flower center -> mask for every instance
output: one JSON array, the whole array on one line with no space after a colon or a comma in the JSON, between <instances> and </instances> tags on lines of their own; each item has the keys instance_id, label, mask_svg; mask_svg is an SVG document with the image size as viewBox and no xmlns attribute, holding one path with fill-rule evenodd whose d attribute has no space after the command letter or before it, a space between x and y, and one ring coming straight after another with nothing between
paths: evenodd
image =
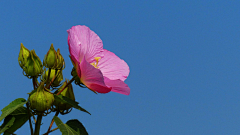
<instances>
[{"instance_id":1,"label":"flower center","mask_svg":"<svg viewBox=\"0 0 240 135\"><path fill-rule=\"evenodd\" d=\"M98 68L98 63L101 58L102 57L95 57L94 59L97 61L95 62L90 63L91 65L98 69L99 67Z\"/></svg>"}]
</instances>

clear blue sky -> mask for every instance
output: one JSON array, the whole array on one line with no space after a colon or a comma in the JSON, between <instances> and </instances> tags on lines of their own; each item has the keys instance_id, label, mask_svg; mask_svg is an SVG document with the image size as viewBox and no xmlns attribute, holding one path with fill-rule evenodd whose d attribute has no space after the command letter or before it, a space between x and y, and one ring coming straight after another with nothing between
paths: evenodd
<instances>
[{"instance_id":1,"label":"clear blue sky","mask_svg":"<svg viewBox=\"0 0 240 135\"><path fill-rule=\"evenodd\" d=\"M69 115L60 116L64 123L69 119L79 119L85 126L90 135L155 135L159 134L168 135L199 135L214 134L219 135L223 134L236 135L240 134L240 59L240 2L207 0L195 1L163 1L157 0L141 1L126 0L118 1L107 0L99 1L66 1L36 2L24 1L0 1L0 35L1 39L0 60L0 72L1 76L0 83L1 100L0 108L4 107L16 98L28 98L27 93L32 90L32 84L30 80L23 76L17 60L21 42L30 50L34 50L42 60L53 42L55 48L59 48L66 62L66 67L64 71L64 77L70 79L70 73L72 65L68 56L67 34L66 30L75 25L86 25L100 36L103 41L104 48L113 52L128 63L130 68L130 74L126 82L131 89L131 94L127 96L115 93L101 94L96 95L92 92L74 85L74 90L77 101L93 115L87 114L74 109ZM44 118L42 130L46 131L53 114ZM24 134L30 130L27 122L22 129L18 130L16 134ZM53 133L53 135L59 135L60 131Z\"/></svg>"}]
</instances>

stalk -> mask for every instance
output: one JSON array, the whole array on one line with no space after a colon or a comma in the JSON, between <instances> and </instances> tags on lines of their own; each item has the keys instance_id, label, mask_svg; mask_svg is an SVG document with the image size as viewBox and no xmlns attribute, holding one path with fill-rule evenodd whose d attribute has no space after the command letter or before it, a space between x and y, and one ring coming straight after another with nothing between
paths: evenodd
<instances>
[{"instance_id":1,"label":"stalk","mask_svg":"<svg viewBox=\"0 0 240 135\"><path fill-rule=\"evenodd\" d=\"M35 131L34 135L39 135L40 131L40 129L42 118L42 114L41 114L37 116L37 121L35 125Z\"/></svg>"}]
</instances>

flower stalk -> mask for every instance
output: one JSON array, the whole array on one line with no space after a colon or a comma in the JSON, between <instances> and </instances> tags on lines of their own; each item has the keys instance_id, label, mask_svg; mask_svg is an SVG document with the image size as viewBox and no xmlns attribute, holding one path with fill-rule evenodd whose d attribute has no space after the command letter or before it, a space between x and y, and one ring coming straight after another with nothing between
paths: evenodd
<instances>
[{"instance_id":1,"label":"flower stalk","mask_svg":"<svg viewBox=\"0 0 240 135\"><path fill-rule=\"evenodd\" d=\"M42 114L41 114L39 115L38 115L36 124L35 125L35 130L34 135L39 135L40 131L40 129L42 118Z\"/></svg>"}]
</instances>

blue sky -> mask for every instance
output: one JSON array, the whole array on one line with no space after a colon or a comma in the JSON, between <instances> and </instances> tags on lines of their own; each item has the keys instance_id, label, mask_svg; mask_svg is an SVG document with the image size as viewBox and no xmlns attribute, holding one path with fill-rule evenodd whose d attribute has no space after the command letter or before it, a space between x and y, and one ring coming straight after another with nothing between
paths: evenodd
<instances>
[{"instance_id":1,"label":"blue sky","mask_svg":"<svg viewBox=\"0 0 240 135\"><path fill-rule=\"evenodd\" d=\"M65 78L71 79L72 65L68 56L67 34L66 30L75 25L85 25L98 34L103 41L104 48L113 52L128 63L130 70L130 74L126 82L131 89L131 94L127 96L115 93L101 94L96 95L87 89L83 89L74 85L74 90L77 101L92 114L92 116L74 109L69 115L59 116L64 123L69 119L78 119L84 124L90 135L140 135L151 134L178 135L227 134L236 135L240 134L240 110L239 106L240 88L240 37L240 2L234 1L209 1L205 0L197 1L141 1L126 0L118 1L103 0L98 2L94 1L54 1L44 2L22 1L0 1L0 35L1 39L0 60L0 71L1 77L0 81L1 97L0 108L4 107L17 98L28 98L27 93L32 90L32 84L30 80L23 76L17 60L21 42L30 50L34 49L42 60L53 42L55 48L59 48L66 62L66 67L63 73ZM49 126L53 113L43 119L42 134L46 131ZM18 130L16 134L25 134L30 130L27 122L22 129ZM61 131L56 131L52 135L58 135Z\"/></svg>"}]
</instances>

